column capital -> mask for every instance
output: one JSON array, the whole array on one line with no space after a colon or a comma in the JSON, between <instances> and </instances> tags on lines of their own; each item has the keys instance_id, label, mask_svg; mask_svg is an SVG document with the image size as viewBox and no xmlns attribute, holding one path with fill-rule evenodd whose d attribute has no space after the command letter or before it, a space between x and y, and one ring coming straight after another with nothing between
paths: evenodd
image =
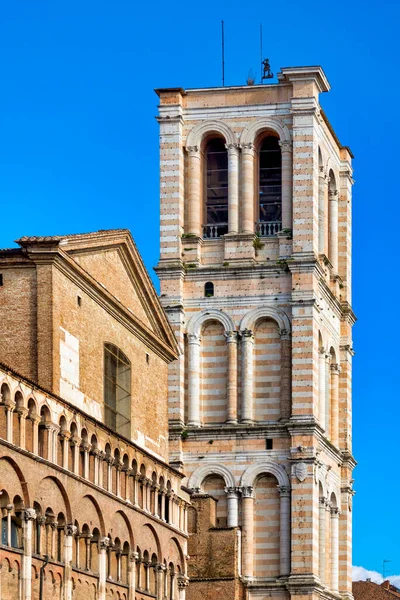
<instances>
[{"instance_id":1,"label":"column capital","mask_svg":"<svg viewBox=\"0 0 400 600\"><path fill-rule=\"evenodd\" d=\"M225 487L224 490L227 495L228 498L238 498L240 489L236 487Z\"/></svg>"},{"instance_id":2,"label":"column capital","mask_svg":"<svg viewBox=\"0 0 400 600\"><path fill-rule=\"evenodd\" d=\"M227 152L234 152L235 154L238 153L240 146L240 144L236 143L230 144L225 144L225 148L229 151Z\"/></svg>"},{"instance_id":3,"label":"column capital","mask_svg":"<svg viewBox=\"0 0 400 600\"><path fill-rule=\"evenodd\" d=\"M128 557L130 562L134 562L132 561L138 562L139 560L139 553L135 551L136 552L130 552Z\"/></svg>"},{"instance_id":4,"label":"column capital","mask_svg":"<svg viewBox=\"0 0 400 600\"><path fill-rule=\"evenodd\" d=\"M332 363L331 366L331 370L333 374L339 375L341 371L341 368L339 364L337 363Z\"/></svg>"},{"instance_id":5,"label":"column capital","mask_svg":"<svg viewBox=\"0 0 400 600\"><path fill-rule=\"evenodd\" d=\"M334 191L329 191L328 195L329 199L329 201L338 201L339 195L339 194L338 190L332 190Z\"/></svg>"},{"instance_id":6,"label":"column capital","mask_svg":"<svg viewBox=\"0 0 400 600\"><path fill-rule=\"evenodd\" d=\"M290 486L280 485L278 485L277 488L281 497L290 497L291 493L291 489Z\"/></svg>"},{"instance_id":7,"label":"column capital","mask_svg":"<svg viewBox=\"0 0 400 600\"><path fill-rule=\"evenodd\" d=\"M226 339L227 343L233 343L237 342L237 331L226 331L224 334L224 335Z\"/></svg>"},{"instance_id":8,"label":"column capital","mask_svg":"<svg viewBox=\"0 0 400 600\"><path fill-rule=\"evenodd\" d=\"M253 331L248 329L245 329L240 331L240 334L244 342L253 342L254 340L254 333Z\"/></svg>"},{"instance_id":9,"label":"column capital","mask_svg":"<svg viewBox=\"0 0 400 600\"><path fill-rule=\"evenodd\" d=\"M248 142L250 143L241 144L240 148L241 146L242 152L254 153L253 152L255 148L253 143L252 142Z\"/></svg>"},{"instance_id":10,"label":"column capital","mask_svg":"<svg viewBox=\"0 0 400 600\"><path fill-rule=\"evenodd\" d=\"M200 155L200 150L199 146L195 145L193 146L187 146L186 148L186 152L187 150L188 154L193 156Z\"/></svg>"},{"instance_id":11,"label":"column capital","mask_svg":"<svg viewBox=\"0 0 400 600\"><path fill-rule=\"evenodd\" d=\"M181 589L185 588L189 583L189 579L188 577L184 575L180 575L177 579L178 588Z\"/></svg>"},{"instance_id":12,"label":"column capital","mask_svg":"<svg viewBox=\"0 0 400 600\"><path fill-rule=\"evenodd\" d=\"M17 407L15 410L16 413L20 415L21 418L26 418L29 413L28 409L24 407L20 406L22 407Z\"/></svg>"},{"instance_id":13,"label":"column capital","mask_svg":"<svg viewBox=\"0 0 400 600\"><path fill-rule=\"evenodd\" d=\"M35 509L31 508L28 508L23 511L23 518L25 522L32 521L36 519L36 513Z\"/></svg>"},{"instance_id":14,"label":"column capital","mask_svg":"<svg viewBox=\"0 0 400 600\"><path fill-rule=\"evenodd\" d=\"M187 334L188 342L189 344L198 345L200 344L201 338L200 334L198 333L189 333Z\"/></svg>"},{"instance_id":15,"label":"column capital","mask_svg":"<svg viewBox=\"0 0 400 600\"><path fill-rule=\"evenodd\" d=\"M292 141L290 140L281 140L278 142L282 153L286 152L291 153L292 151Z\"/></svg>"},{"instance_id":16,"label":"column capital","mask_svg":"<svg viewBox=\"0 0 400 600\"><path fill-rule=\"evenodd\" d=\"M319 506L323 508L325 508L327 504L327 498L325 497L320 497L319 500Z\"/></svg>"},{"instance_id":17,"label":"column capital","mask_svg":"<svg viewBox=\"0 0 400 600\"><path fill-rule=\"evenodd\" d=\"M254 498L254 488L251 486L245 486L241 488L241 493L243 498Z\"/></svg>"},{"instance_id":18,"label":"column capital","mask_svg":"<svg viewBox=\"0 0 400 600\"><path fill-rule=\"evenodd\" d=\"M99 544L100 550L106 550L111 545L111 541L109 537L101 537L99 540Z\"/></svg>"},{"instance_id":19,"label":"column capital","mask_svg":"<svg viewBox=\"0 0 400 600\"><path fill-rule=\"evenodd\" d=\"M162 572L167 570L167 568L164 564L160 563L157 563L155 566L155 570L160 572L160 571Z\"/></svg>"},{"instance_id":20,"label":"column capital","mask_svg":"<svg viewBox=\"0 0 400 600\"><path fill-rule=\"evenodd\" d=\"M75 525L71 524L67 524L65 528L65 535L71 537L72 537L76 536L78 532L78 528Z\"/></svg>"},{"instance_id":21,"label":"column capital","mask_svg":"<svg viewBox=\"0 0 400 600\"><path fill-rule=\"evenodd\" d=\"M331 516L334 518L338 518L340 516L341 512L339 508L337 507L332 507L331 505L330 510Z\"/></svg>"},{"instance_id":22,"label":"column capital","mask_svg":"<svg viewBox=\"0 0 400 600\"><path fill-rule=\"evenodd\" d=\"M285 329L281 329L280 328L279 333L281 340L287 340L287 341L291 340L291 335L289 330Z\"/></svg>"}]
</instances>

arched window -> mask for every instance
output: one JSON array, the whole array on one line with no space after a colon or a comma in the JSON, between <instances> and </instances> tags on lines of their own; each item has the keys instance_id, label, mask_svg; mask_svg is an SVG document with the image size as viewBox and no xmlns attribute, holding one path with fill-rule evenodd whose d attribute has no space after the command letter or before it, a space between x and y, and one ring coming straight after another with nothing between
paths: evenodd
<instances>
[{"instance_id":1,"label":"arched window","mask_svg":"<svg viewBox=\"0 0 400 600\"><path fill-rule=\"evenodd\" d=\"M131 434L130 422L131 418L131 366L130 362L123 352L113 344L104 344L104 392L105 414L105 424L120 434L130 438Z\"/></svg>"},{"instance_id":2,"label":"arched window","mask_svg":"<svg viewBox=\"0 0 400 600\"><path fill-rule=\"evenodd\" d=\"M228 155L225 146L225 140L221 138L213 138L206 143L205 151L205 224L203 234L205 238L216 238L228 233Z\"/></svg>"},{"instance_id":3,"label":"arched window","mask_svg":"<svg viewBox=\"0 0 400 600\"><path fill-rule=\"evenodd\" d=\"M282 228L282 166L281 151L278 138L271 136L267 136L262 140L259 153L259 211L258 234L261 236L272 236L277 234Z\"/></svg>"},{"instance_id":4,"label":"arched window","mask_svg":"<svg viewBox=\"0 0 400 600\"><path fill-rule=\"evenodd\" d=\"M211 282L206 282L204 288L204 296L207 297L213 297L214 295L214 284Z\"/></svg>"}]
</instances>

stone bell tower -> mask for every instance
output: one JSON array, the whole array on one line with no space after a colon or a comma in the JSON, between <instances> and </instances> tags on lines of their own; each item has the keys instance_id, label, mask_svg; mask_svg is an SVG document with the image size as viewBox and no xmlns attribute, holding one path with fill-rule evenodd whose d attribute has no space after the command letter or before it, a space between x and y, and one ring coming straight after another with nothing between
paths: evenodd
<instances>
[{"instance_id":1,"label":"stone bell tower","mask_svg":"<svg viewBox=\"0 0 400 600\"><path fill-rule=\"evenodd\" d=\"M189 599L222 597L227 599L262 598L311 600L325 598L351 599L352 494L351 411L352 326L355 319L351 307L351 223L352 155L349 148L341 145L319 103L319 95L331 88L321 67L282 68L275 84L186 90L178 88L156 90L159 97L161 188L161 257L156 269L161 281L161 299L178 339L181 355L169 371L169 410L171 461L185 472L194 507L190 525Z\"/></svg>"}]
</instances>

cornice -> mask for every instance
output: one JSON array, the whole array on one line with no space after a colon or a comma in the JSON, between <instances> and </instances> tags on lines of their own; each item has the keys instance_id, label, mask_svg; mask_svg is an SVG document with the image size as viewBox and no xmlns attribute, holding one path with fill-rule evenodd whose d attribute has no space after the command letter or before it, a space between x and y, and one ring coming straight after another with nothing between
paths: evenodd
<instances>
[{"instance_id":1,"label":"cornice","mask_svg":"<svg viewBox=\"0 0 400 600\"><path fill-rule=\"evenodd\" d=\"M178 357L175 340L173 346L169 346L134 315L134 313L127 308L103 286L95 279L61 248L55 248L50 251L42 253L38 249L33 252L27 251L30 258L38 265L52 265L75 284L114 318L135 335L148 347L165 360L171 361Z\"/></svg>"}]
</instances>

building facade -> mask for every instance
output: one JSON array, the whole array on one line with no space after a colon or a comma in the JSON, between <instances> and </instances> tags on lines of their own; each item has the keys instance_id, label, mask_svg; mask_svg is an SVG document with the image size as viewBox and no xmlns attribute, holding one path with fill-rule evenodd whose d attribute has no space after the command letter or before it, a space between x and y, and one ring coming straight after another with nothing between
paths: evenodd
<instances>
[{"instance_id":1,"label":"building facade","mask_svg":"<svg viewBox=\"0 0 400 600\"><path fill-rule=\"evenodd\" d=\"M184 600L186 589L187 522L188 494L181 489L182 473L168 464L167 387L168 364L178 356L175 339L129 232L123 229L60 237L20 239L18 248L0 251L0 502L1 516L0 573L0 598L10 600Z\"/></svg>"},{"instance_id":2,"label":"building facade","mask_svg":"<svg viewBox=\"0 0 400 600\"><path fill-rule=\"evenodd\" d=\"M170 462L185 474L193 505L189 514L189 600L259 598L314 600L324 598L351 599L351 548L352 472L354 465L351 448L351 381L353 313L351 307L351 151L340 143L320 106L319 95L331 88L321 67L282 68L277 84L184 90L179 88L156 90L159 97L161 209L161 256L156 270L161 280L161 301L176 335L180 357L169 366Z\"/></svg>"}]
</instances>

